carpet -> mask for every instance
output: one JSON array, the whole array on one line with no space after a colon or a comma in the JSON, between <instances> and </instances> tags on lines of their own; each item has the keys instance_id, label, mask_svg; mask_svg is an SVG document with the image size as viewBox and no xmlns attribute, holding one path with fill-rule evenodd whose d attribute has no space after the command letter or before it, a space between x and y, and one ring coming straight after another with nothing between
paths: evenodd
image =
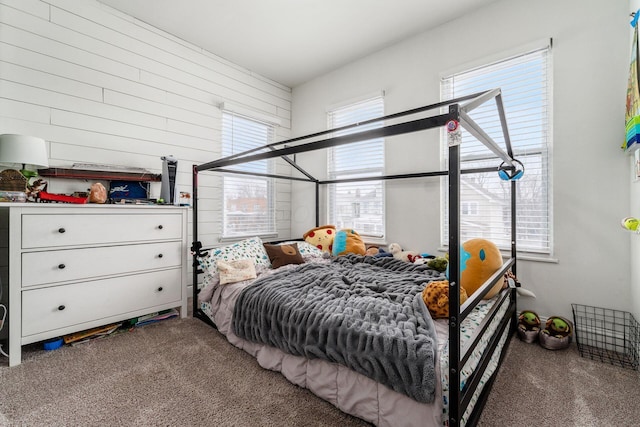
<instances>
[{"instance_id":1,"label":"carpet","mask_svg":"<svg viewBox=\"0 0 640 427\"><path fill-rule=\"evenodd\" d=\"M367 424L338 410L332 405L315 397L312 393L291 384L280 374L262 369L251 356L229 344L221 334L201 321L193 318L180 319L174 318L101 339L46 352L39 346L24 346L23 363L17 367L0 367L0 425L17 426L227 426L362 426Z\"/></svg>"},{"instance_id":2,"label":"carpet","mask_svg":"<svg viewBox=\"0 0 640 427\"><path fill-rule=\"evenodd\" d=\"M23 364L8 369L6 359L0 357L0 426L279 426L369 426L366 422L343 413L306 390L291 384L280 374L262 369L252 357L228 343L223 336L200 320L189 317L185 319L176 318L138 328L102 339L46 352L38 345L24 346ZM560 351L548 351L536 344L526 344L514 337L501 367L479 423L483 427L506 426L566 427L640 426L640 406L637 402L640 373L579 357L575 345Z\"/></svg>"},{"instance_id":3,"label":"carpet","mask_svg":"<svg viewBox=\"0 0 640 427\"><path fill-rule=\"evenodd\" d=\"M640 405L638 401L640 372L581 357L574 342L568 349L553 351L545 349L536 343L528 344L513 337L504 361L498 373L479 423L483 427L508 426L563 427L640 427Z\"/></svg>"}]
</instances>

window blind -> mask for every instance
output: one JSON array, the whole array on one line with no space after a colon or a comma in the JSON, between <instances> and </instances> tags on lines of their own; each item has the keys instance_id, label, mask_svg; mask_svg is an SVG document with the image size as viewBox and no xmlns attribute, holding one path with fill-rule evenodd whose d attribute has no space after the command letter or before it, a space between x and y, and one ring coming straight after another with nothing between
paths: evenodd
<instances>
[{"instance_id":1,"label":"window blind","mask_svg":"<svg viewBox=\"0 0 640 427\"><path fill-rule=\"evenodd\" d=\"M360 234L377 238L384 237L385 229L384 180L333 184L328 186L328 214L329 222L339 228L352 228ZM344 179L384 175L384 138L377 138L360 142L334 147L328 150L328 179ZM336 128L384 116L384 101L382 96L373 98L331 110L328 114L328 128ZM385 125L381 122L358 127L357 131L379 128ZM351 129L335 133L334 137L353 133L357 130Z\"/></svg>"},{"instance_id":2,"label":"window blind","mask_svg":"<svg viewBox=\"0 0 640 427\"><path fill-rule=\"evenodd\" d=\"M501 88L507 123L515 158L525 165L525 174L517 183L517 247L519 251L550 254L552 249L551 225L550 172L549 164L551 131L550 126L551 101L550 96L550 48L547 47L474 69L448 76L441 82L441 97L445 100L499 87ZM499 179L498 173L462 174L460 191L461 213L461 241L476 237L490 239L501 248L510 248L510 214L509 183ZM467 132L463 131L461 150L461 165L462 169L495 166L497 157ZM498 143L505 147L494 101L490 102L471 112L471 117ZM448 194L444 182L442 193L445 200L441 221L442 225L441 243L446 246L448 241ZM444 131L442 137L445 162L448 153Z\"/></svg>"},{"instance_id":3,"label":"window blind","mask_svg":"<svg viewBox=\"0 0 640 427\"><path fill-rule=\"evenodd\" d=\"M226 174L223 178L223 238L255 235L275 234L275 196L273 178L249 177L240 175ZM228 156L271 143L274 139L274 126L233 113L224 111L222 115L222 156ZM259 173L272 173L273 160L268 159L229 167L229 169Z\"/></svg>"}]
</instances>

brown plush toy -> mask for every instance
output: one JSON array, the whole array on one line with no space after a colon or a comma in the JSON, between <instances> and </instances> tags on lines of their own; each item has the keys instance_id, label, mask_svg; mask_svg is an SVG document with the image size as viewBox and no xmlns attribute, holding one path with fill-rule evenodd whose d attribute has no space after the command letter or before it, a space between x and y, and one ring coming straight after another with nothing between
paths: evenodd
<instances>
[{"instance_id":1,"label":"brown plush toy","mask_svg":"<svg viewBox=\"0 0 640 427\"><path fill-rule=\"evenodd\" d=\"M365 255L368 256L374 256L378 254L379 252L379 248L374 246L373 246L366 248Z\"/></svg>"},{"instance_id":2,"label":"brown plush toy","mask_svg":"<svg viewBox=\"0 0 640 427\"><path fill-rule=\"evenodd\" d=\"M449 300L448 296L449 288L449 283L446 279L442 281L433 281L428 284L422 292L422 298L430 313L434 319L441 318L447 318L449 315ZM467 294L464 288L460 286L460 304L463 304L467 299Z\"/></svg>"}]
</instances>

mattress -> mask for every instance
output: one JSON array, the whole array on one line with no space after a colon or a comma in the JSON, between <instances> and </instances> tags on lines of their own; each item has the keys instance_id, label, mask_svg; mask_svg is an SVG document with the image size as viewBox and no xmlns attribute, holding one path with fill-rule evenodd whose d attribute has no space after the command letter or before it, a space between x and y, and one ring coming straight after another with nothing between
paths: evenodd
<instances>
[{"instance_id":1,"label":"mattress","mask_svg":"<svg viewBox=\"0 0 640 427\"><path fill-rule=\"evenodd\" d=\"M448 414L448 323L444 320L435 321L438 340L438 356L436 360L436 383L442 385L436 388L436 394L434 403L420 403L341 365L318 359L307 359L285 353L279 349L254 343L238 338L234 333L232 327L233 308L236 300L244 288L250 285L252 280L219 286L215 277L211 277L204 281L208 284L199 295L201 309L215 324L230 343L254 356L263 368L280 372L292 383L308 389L321 398L328 401L344 412L357 416L378 426L446 426ZM507 297L490 327L490 334L484 338L461 372L462 385L477 366L483 351L507 310L509 301ZM495 302L495 298L480 303L461 324L461 338L462 346L471 336L483 318ZM501 338L500 344L484 374L471 402L463 417L463 422L467 419L483 387L497 367L501 350L508 336L508 329ZM274 270L259 265L256 270L258 275L271 274ZM289 265L277 270L297 267Z\"/></svg>"}]
</instances>

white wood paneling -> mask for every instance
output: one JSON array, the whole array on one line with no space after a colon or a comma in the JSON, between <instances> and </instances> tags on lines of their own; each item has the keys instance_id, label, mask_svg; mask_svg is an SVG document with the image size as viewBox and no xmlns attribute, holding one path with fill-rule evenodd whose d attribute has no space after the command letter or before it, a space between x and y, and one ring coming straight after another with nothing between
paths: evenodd
<instances>
[{"instance_id":1,"label":"white wood paneling","mask_svg":"<svg viewBox=\"0 0 640 427\"><path fill-rule=\"evenodd\" d=\"M50 15L49 14L50 9L49 4L41 1L27 0L1 0L0 4L4 4L13 7L17 8L27 13L34 15L43 19L48 20Z\"/></svg>"},{"instance_id":2,"label":"white wood paneling","mask_svg":"<svg viewBox=\"0 0 640 427\"><path fill-rule=\"evenodd\" d=\"M90 85L63 77L17 65L4 61L0 61L0 78L9 81L42 89L53 90L56 92L96 101L102 101L102 88L95 85Z\"/></svg>"},{"instance_id":3,"label":"white wood paneling","mask_svg":"<svg viewBox=\"0 0 640 427\"><path fill-rule=\"evenodd\" d=\"M179 191L191 191L191 170L193 165L213 160L220 156L221 124L220 102L232 102L262 114L270 114L283 120L276 130L279 140L290 137L291 109L291 89L254 73L176 37L93 0L0 0L0 129L2 133L19 133L37 136L47 140L51 166L67 167L74 163L93 163L137 166L160 174L162 163L160 156L171 155L178 159L177 187ZM221 234L220 210L222 205L219 175L203 173L200 177L200 205L199 216L204 242L215 243ZM276 217L278 231L284 239L290 237L290 183L278 182L276 196L280 201ZM67 181L51 179L49 191L66 191L73 186ZM278 171L288 172L292 169L282 161L278 161ZM151 187L151 197L158 197L159 185L155 182ZM86 190L88 182L78 181L78 190Z\"/></svg>"},{"instance_id":4,"label":"white wood paneling","mask_svg":"<svg viewBox=\"0 0 640 427\"><path fill-rule=\"evenodd\" d=\"M46 107L42 107L27 103L16 101L10 99L2 98L0 94L0 116L20 119L25 117L29 119L29 121L49 124L50 118L50 109Z\"/></svg>"}]
</instances>

